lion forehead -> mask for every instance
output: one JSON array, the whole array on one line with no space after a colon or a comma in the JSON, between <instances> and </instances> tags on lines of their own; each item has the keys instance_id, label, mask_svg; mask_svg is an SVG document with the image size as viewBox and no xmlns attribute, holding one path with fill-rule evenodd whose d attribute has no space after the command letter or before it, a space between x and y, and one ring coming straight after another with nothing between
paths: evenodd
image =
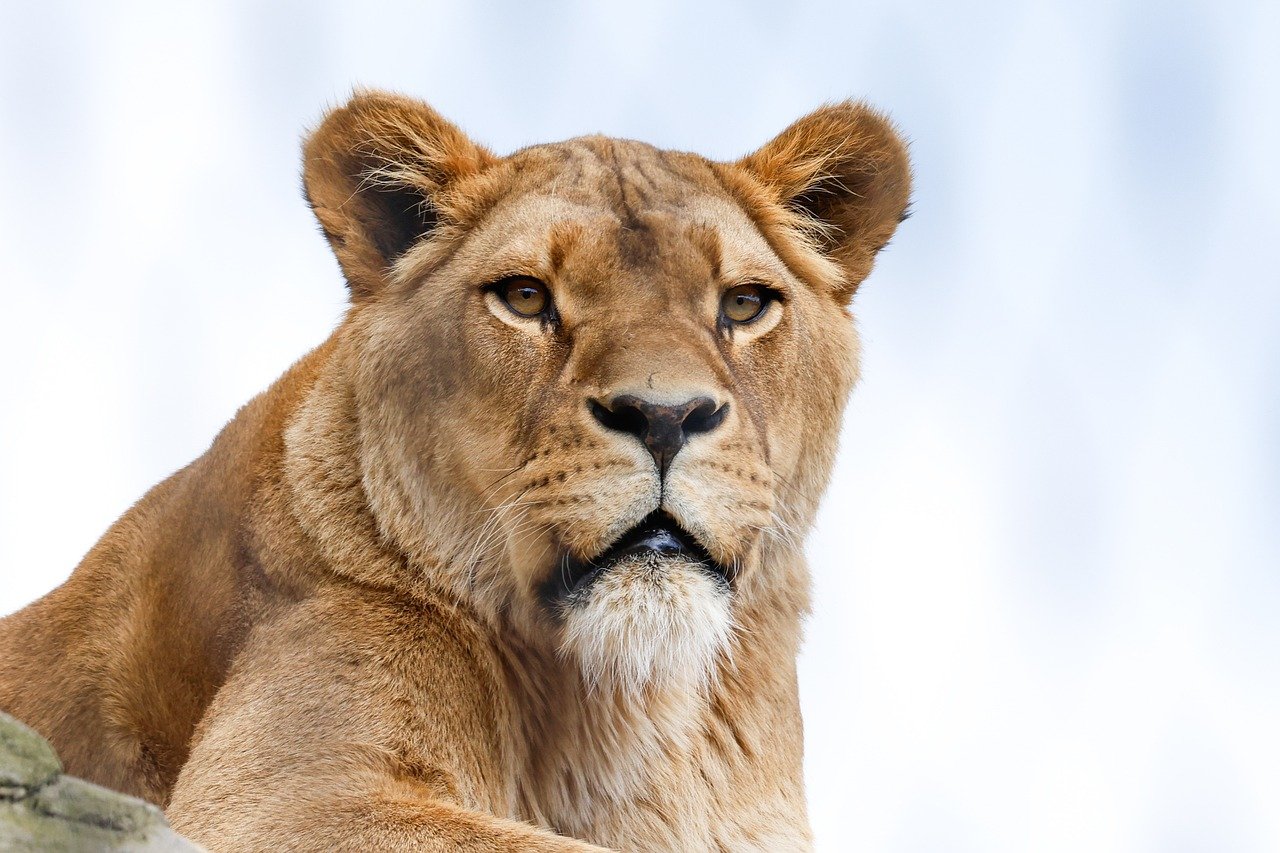
<instances>
[{"instance_id":1,"label":"lion forehead","mask_svg":"<svg viewBox=\"0 0 1280 853\"><path fill-rule=\"evenodd\" d=\"M693 155L677 155L691 162L673 169L659 155L667 153L643 144L591 138L556 144L568 148L568 156L552 158L539 148L537 157L529 153L530 166L510 176L514 186L490 208L482 220L466 231L454 259L467 266L472 277L523 273L554 278L567 267L581 278L599 280L635 272L661 270L671 276L701 280L760 278L786 281L792 274L758 226L749 210L716 181L710 164ZM598 156L595 149L613 141L625 152L615 159Z\"/></svg>"}]
</instances>

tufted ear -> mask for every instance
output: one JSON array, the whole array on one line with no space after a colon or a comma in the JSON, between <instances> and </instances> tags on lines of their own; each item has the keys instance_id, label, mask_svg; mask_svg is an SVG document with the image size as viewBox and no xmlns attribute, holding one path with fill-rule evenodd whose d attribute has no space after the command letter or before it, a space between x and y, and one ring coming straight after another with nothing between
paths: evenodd
<instances>
[{"instance_id":1,"label":"tufted ear","mask_svg":"<svg viewBox=\"0 0 1280 853\"><path fill-rule=\"evenodd\" d=\"M764 146L736 164L752 173L780 203L802 218L803 229L812 235L819 248L841 266L847 279L838 296L847 300L870 271L875 255L888 242L900 222L906 218L912 177L905 143L886 118L866 105L848 101L821 108L797 121Z\"/></svg>"},{"instance_id":2,"label":"tufted ear","mask_svg":"<svg viewBox=\"0 0 1280 853\"><path fill-rule=\"evenodd\" d=\"M379 92L359 92L344 106L330 112L303 145L303 177L306 196L346 276L354 300L369 298L382 287L388 267L437 224L441 211L440 198L451 184L494 163L497 159L423 102Z\"/></svg>"}]
</instances>

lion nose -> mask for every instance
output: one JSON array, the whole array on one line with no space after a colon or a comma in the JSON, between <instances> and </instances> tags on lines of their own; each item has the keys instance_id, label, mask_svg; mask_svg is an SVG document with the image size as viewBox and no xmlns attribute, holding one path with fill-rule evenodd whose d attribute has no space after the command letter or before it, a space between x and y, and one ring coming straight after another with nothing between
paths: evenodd
<instances>
[{"instance_id":1,"label":"lion nose","mask_svg":"<svg viewBox=\"0 0 1280 853\"><path fill-rule=\"evenodd\" d=\"M714 431L724 420L729 407L727 403L720 405L710 397L700 396L678 404L657 403L634 395L626 394L616 396L605 402L593 399L589 401L592 414L599 423L608 429L629 434L640 440L654 458L661 476L664 476L671 462L690 435Z\"/></svg>"}]
</instances>

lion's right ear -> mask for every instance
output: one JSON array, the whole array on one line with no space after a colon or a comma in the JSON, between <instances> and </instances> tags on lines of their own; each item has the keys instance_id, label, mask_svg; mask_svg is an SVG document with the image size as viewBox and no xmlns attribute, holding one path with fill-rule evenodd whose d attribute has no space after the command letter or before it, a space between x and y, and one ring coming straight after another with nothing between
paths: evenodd
<instances>
[{"instance_id":1,"label":"lion's right ear","mask_svg":"<svg viewBox=\"0 0 1280 853\"><path fill-rule=\"evenodd\" d=\"M344 272L354 300L366 299L381 289L390 265L435 226L441 213L440 196L453 183L497 161L494 155L474 142L424 102L379 92L359 92L344 106L330 112L303 145L305 194Z\"/></svg>"}]
</instances>

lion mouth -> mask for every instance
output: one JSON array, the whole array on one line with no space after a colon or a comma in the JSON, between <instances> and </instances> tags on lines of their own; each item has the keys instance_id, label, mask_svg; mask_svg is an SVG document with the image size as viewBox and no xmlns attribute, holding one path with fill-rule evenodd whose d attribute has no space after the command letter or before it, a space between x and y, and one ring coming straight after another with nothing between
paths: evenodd
<instances>
[{"instance_id":1,"label":"lion mouth","mask_svg":"<svg viewBox=\"0 0 1280 853\"><path fill-rule=\"evenodd\" d=\"M731 572L715 560L693 535L684 530L669 514L659 510L652 513L634 527L624 533L601 553L589 560L567 556L562 559L555 576L549 582L546 590L553 599L570 599L586 590L596 578L621 561L629 559L678 560L698 565L727 586L731 583Z\"/></svg>"}]
</instances>

